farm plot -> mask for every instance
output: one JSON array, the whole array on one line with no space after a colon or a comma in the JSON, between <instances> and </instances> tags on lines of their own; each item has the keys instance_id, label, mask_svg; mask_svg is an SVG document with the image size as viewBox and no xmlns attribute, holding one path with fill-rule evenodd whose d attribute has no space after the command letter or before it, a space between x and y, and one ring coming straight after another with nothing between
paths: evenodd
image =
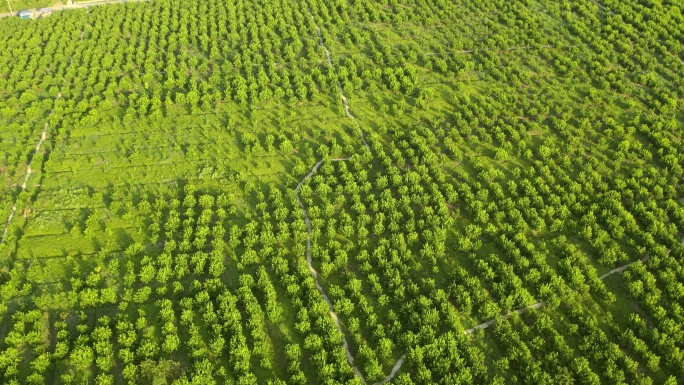
<instances>
[{"instance_id":1,"label":"farm plot","mask_svg":"<svg viewBox=\"0 0 684 385\"><path fill-rule=\"evenodd\" d=\"M682 263L684 226L682 78L681 11L670 2L518 1L347 0L205 1L156 0L149 2L66 11L32 23L0 20L0 56L0 103L0 138L3 216L16 211L0 250L0 378L7 383L137 383L344 384L667 383L683 377ZM23 186L29 161L32 175Z\"/></svg>"}]
</instances>

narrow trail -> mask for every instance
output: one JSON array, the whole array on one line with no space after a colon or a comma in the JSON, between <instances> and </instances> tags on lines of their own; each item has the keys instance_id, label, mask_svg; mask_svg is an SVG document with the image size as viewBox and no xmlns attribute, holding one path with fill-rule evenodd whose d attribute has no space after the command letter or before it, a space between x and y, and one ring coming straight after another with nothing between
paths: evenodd
<instances>
[{"instance_id":1,"label":"narrow trail","mask_svg":"<svg viewBox=\"0 0 684 385\"><path fill-rule=\"evenodd\" d=\"M310 221L307 210L300 198L299 192L304 183L312 177L325 160L320 160L314 166L310 172L297 186L295 190L295 195L299 205L302 210L307 231L306 259L310 271L314 279L315 285L317 289L328 306L331 317L338 331L342 337L342 344L346 354L347 359L355 374L359 378L364 385L368 383L361 372L354 364L354 357L351 351L344 331L336 314L332 303L318 280L318 274L313 265L311 254L311 228ZM366 150L370 152L370 147L366 141L364 133L354 116L350 113L348 100L344 94L340 81L337 84L340 97L344 105L345 115L350 118L356 123L360 136L362 142ZM321 32L310 9L307 9L309 15L314 22L316 28L320 46L324 49L328 65L332 70L333 66L331 55L324 43ZM394 378L404 362L404 355L394 365L389 375L382 380L373 385L379 385L384 384L390 381ZM350 160L352 158L340 158L330 159L331 162L341 162Z\"/></svg>"},{"instance_id":2,"label":"narrow trail","mask_svg":"<svg viewBox=\"0 0 684 385\"><path fill-rule=\"evenodd\" d=\"M465 330L464 333L469 335L480 329L485 329L491 326L496 321L500 319L505 319L507 318L515 313L522 314L529 310L538 309L545 305L547 301L541 301L534 304L491 319L472 328ZM644 263L648 261L651 255L647 254L644 257L637 261L632 262L613 269L599 277L600 281L609 276L623 272L633 265L640 262ZM682 243L684 246L684 239L682 239Z\"/></svg>"},{"instance_id":3,"label":"narrow trail","mask_svg":"<svg viewBox=\"0 0 684 385\"><path fill-rule=\"evenodd\" d=\"M4 244L5 241L8 234L10 224L14 217L17 209L16 203L12 206L12 210L6 222L5 228L3 232L2 239L0 239L0 244ZM44 126L34 152L34 157L38 154L42 145L46 138L49 127L49 121L47 121ZM33 158L28 163L26 167L26 174L23 182L21 186L21 192L26 190L28 181L33 171L31 166ZM61 99L61 93L58 93L53 103L53 107L51 111L48 116L48 118L54 114L54 104L57 100Z\"/></svg>"},{"instance_id":4,"label":"narrow trail","mask_svg":"<svg viewBox=\"0 0 684 385\"><path fill-rule=\"evenodd\" d=\"M319 45L325 50L328 65L332 70L333 66L331 55L324 43L323 40L320 27L315 23L315 20L309 8L307 10L310 16L314 22L316 28L319 41ZM343 92L343 89L341 84L338 80L337 85L338 89L341 99L343 102L346 116L354 120L355 122L355 118L350 112L349 104L347 99ZM365 139L365 135L363 131L357 123L357 125L360 135L362 141L365 147L370 151L370 148Z\"/></svg>"},{"instance_id":5,"label":"narrow trail","mask_svg":"<svg viewBox=\"0 0 684 385\"><path fill-rule=\"evenodd\" d=\"M626 270L631 266L639 262L645 263L650 258L650 254L646 254L643 258L638 261L632 262L619 267L615 268L604 274L599 277L600 280L602 280L608 276L615 274L620 273Z\"/></svg>"},{"instance_id":6,"label":"narrow trail","mask_svg":"<svg viewBox=\"0 0 684 385\"><path fill-rule=\"evenodd\" d=\"M607 11L612 15L614 16L615 14L612 10L608 10L605 6L594 0L592 0L594 4L598 6L602 11Z\"/></svg>"}]
</instances>

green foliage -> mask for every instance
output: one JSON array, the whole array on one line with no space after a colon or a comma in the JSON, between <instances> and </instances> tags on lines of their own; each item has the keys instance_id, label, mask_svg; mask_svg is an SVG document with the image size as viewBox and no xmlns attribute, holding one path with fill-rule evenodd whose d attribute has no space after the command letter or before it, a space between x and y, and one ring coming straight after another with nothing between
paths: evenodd
<instances>
[{"instance_id":1,"label":"green foliage","mask_svg":"<svg viewBox=\"0 0 684 385\"><path fill-rule=\"evenodd\" d=\"M7 240L0 247L0 383L218 383L265 384L356 383L381 381L398 365L392 384L544 383L674 383L683 376L684 225L682 80L681 9L675 2L410 1L200 1L160 0L61 12L36 21L0 20L0 152L0 214L9 220Z\"/></svg>"}]
</instances>

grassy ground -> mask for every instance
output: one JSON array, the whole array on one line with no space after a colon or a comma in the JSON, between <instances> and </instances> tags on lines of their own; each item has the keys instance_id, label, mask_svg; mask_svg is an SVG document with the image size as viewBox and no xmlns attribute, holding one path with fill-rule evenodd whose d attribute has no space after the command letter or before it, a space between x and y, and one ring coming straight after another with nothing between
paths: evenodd
<instances>
[{"instance_id":1,"label":"grassy ground","mask_svg":"<svg viewBox=\"0 0 684 385\"><path fill-rule=\"evenodd\" d=\"M69 328L81 322L92 328L101 315L134 320L144 314L151 321L154 338L161 339L161 320L154 300L192 298L200 291L192 286L209 277L191 272L171 283L141 282L144 267L172 253L175 269L196 256L166 251L165 227L174 200L183 200L185 186L194 185L201 194L227 197L225 218L211 212L211 225L247 232L255 224L258 234L267 234L275 223L286 223L299 238L262 247L265 236L224 235L223 240L241 239L223 254L221 282L234 293L239 289L241 274L255 275L259 266L266 266L283 313L283 322L263 321L252 331L244 298L236 305L244 321L247 346L256 351L260 334L275 366L265 370L255 354L249 363L258 383L289 376L285 354L286 344L308 345L309 334L298 331L300 301L290 293L312 283L304 261L303 217L293 190L319 159L358 156L365 153L357 131L360 126L374 147L369 161L363 165L371 188L360 194L368 206L385 192L375 184L397 166L403 178L421 171L436 158L435 180L413 184L401 181L406 190L390 191L398 201L412 187L427 189L440 183L473 190L473 198L462 196L448 203L450 221L444 252L433 260L421 254L425 238L408 248L401 280L413 302L434 304L453 287L451 272L461 268L482 285L487 303L496 304L503 313L532 303L510 302L498 272L485 279L483 262L499 261L513 267L533 301L541 300L541 285L501 249L499 236L511 218L496 216L507 203L522 212L526 227L518 233L534 248L523 256L549 268L573 292L580 286L561 267L564 256L555 241L565 239L578 250L577 268L596 269L597 276L620 264L641 258L629 236L608 240L626 255L625 261L600 263L602 247L584 237L583 216L570 214L557 229L552 227L555 190L541 194L512 188L510 182L576 188L570 182L586 177L585 163L595 159L595 170L605 182L654 163L638 155L618 158L615 151L625 138L647 147L644 153L658 155L646 134L619 134L606 128L614 122L628 127L637 115L650 113L637 97L598 87L577 68L562 70L557 55L583 64L592 48L587 42L569 33L551 5L526 2L527 23L545 34L545 44L524 47L522 36L503 41L489 26L505 13L482 14L473 4L445 4L458 8L462 22L449 25L436 16L420 24L409 17L396 21L320 22L335 68L355 66L359 72L399 67L392 59L405 53L416 76L412 92L389 89L380 75L343 88L355 121L345 116L336 87L304 101L291 97L266 98L249 106L226 100L194 110L173 103L157 116L142 116L125 106L132 92L148 96L148 82L121 81L115 98L85 100L80 113L71 109L93 84L76 69L62 88L69 112L57 111L48 130L45 151L36 160L26 191L20 192L27 165L53 102L55 86L22 91L20 96L0 90L0 100L9 106L35 104L35 112L7 106L0 118L0 150L5 156L0 169L0 217L7 218L14 204L18 207L6 245L2 246L4 272L19 272L26 289L7 302L11 310L35 307L54 318L76 304L74 287L93 272L103 277L98 289L112 288L118 303L85 310L82 322L71 315ZM349 262L319 277L327 294L345 286L345 273L361 281L361 294L372 310L372 322L358 307L340 321L355 356L364 344L378 352L376 323L388 326L393 313L402 315L402 330L391 332L395 349L379 362L386 374L400 356L414 348L401 339L418 323L387 287L389 265L365 267L355 260L360 251L372 252L390 237L388 230L365 238L319 235L314 242L314 269L325 272L330 258L320 256L333 240L350 250ZM651 320L617 275L595 285L615 295L616 302L604 301L595 293L571 298L592 314L599 315L599 326L614 343L617 329L627 328L633 312ZM472 346L484 355L488 374L512 378L516 368L497 368L509 347L492 335L494 327L472 337ZM315 193L309 203L319 209L332 200L334 212L313 225L324 233L328 223L354 210L349 191L338 189L328 195ZM82 49L97 40L106 6L90 14L74 13L72 34ZM584 350L570 333L569 308L562 306L545 312L570 345L572 358L584 357ZM127 58L152 54L155 46L126 25L118 38ZM469 311L457 311L452 325L440 324L439 330L460 332L492 318L477 306ZM190 57L203 65L221 65L239 55L210 59L199 38L177 49L178 57ZM559 148L573 158L558 168L567 174L550 183L538 176L545 163L563 163L562 155L544 156L549 147ZM327 356L305 351L300 367L315 384ZM191 320L201 328L200 344L211 344L212 332L205 308L193 308ZM508 320L531 346L539 343L529 327L538 315L525 315ZM154 290L151 298L119 308L127 289L137 292L148 284ZM271 188L283 193L286 212L277 222L269 209ZM184 346L168 357L183 370L191 368L191 348ZM281 279L274 273L274 255L284 250L290 275ZM479 246L461 251L461 242L474 227L485 232L472 240ZM586 207L599 204L584 184L577 193ZM327 74L328 69L321 53L319 62L303 67L305 73L315 70ZM51 375L55 384L71 368L60 361ZM334 187L346 185L335 171L322 179ZM201 212L180 208L180 218L196 220ZM210 71L192 71L193 82L208 79ZM419 361L413 357L402 373L414 373ZM411 203L410 208L419 217L428 205ZM318 44L313 28L300 41ZM42 41L28 40L27 49L44 49ZM6 317L0 331L0 338L13 326ZM645 371L655 380L665 381L665 373ZM369 274L381 277L381 289L374 288ZM230 355L218 352L216 363L230 362ZM317 185L326 163L307 184ZM143 246L133 257L127 251L135 243ZM588 120L596 108L601 109L601 120ZM463 123L474 111L481 117L473 123ZM393 12L405 6L393 3L383 6ZM47 5L16 1L21 8ZM438 57L459 70L444 70ZM326 153L327 146L335 142L337 154ZM277 67L297 70L299 65L288 63ZM52 20L41 20L36 27L46 28ZM66 69L69 57L55 61ZM189 327L178 334L189 341ZM75 63L88 62L79 51ZM602 373L598 363L591 363L592 371ZM531 221L536 215L543 218L542 225ZM262 311L267 300L257 295ZM351 316L360 322L354 333ZM127 77L128 66L116 77ZM406 234L403 221L397 233ZM386 163L380 153L393 156Z\"/></svg>"}]
</instances>

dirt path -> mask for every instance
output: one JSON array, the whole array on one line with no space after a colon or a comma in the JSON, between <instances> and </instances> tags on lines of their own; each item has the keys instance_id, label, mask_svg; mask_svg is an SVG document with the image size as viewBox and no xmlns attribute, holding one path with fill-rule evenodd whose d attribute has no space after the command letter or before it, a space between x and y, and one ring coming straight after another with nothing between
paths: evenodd
<instances>
[{"instance_id":1,"label":"dirt path","mask_svg":"<svg viewBox=\"0 0 684 385\"><path fill-rule=\"evenodd\" d=\"M608 9L604 6L598 2L594 0L592 0L594 4L598 6L602 11L608 11ZM610 9L610 14L614 16L616 14L611 10Z\"/></svg>"},{"instance_id":2,"label":"dirt path","mask_svg":"<svg viewBox=\"0 0 684 385\"><path fill-rule=\"evenodd\" d=\"M16 210L17 210L16 205L14 205L6 223L2 238L0 241L0 245L4 243L8 233L10 223L12 220L15 214Z\"/></svg>"},{"instance_id":3,"label":"dirt path","mask_svg":"<svg viewBox=\"0 0 684 385\"><path fill-rule=\"evenodd\" d=\"M306 258L309 269L315 281L315 286L328 306L331 317L338 331L342 337L342 344L346 354L348 361L354 372L364 385L368 383L361 372L354 364L354 357L347 342L346 335L334 310L333 304L318 281L318 274L313 265L311 254L311 228L310 221L307 210L300 198L299 192L304 183L312 177L325 160L320 160L314 166L310 172L297 186L295 190L296 198L301 209L302 209L307 232ZM316 24L313 15L309 9L307 9L310 17L314 20L320 45L325 51L328 65L333 69L333 65L330 53L323 41L320 28ZM403 355L394 365L389 375L382 380L373 385L385 384L394 378L404 362ZM350 118L356 122L354 116L350 113L348 100L344 94L340 82L337 84L340 97L344 104L346 116ZM361 140L366 150L370 151L370 147L366 141L364 133L357 122L357 126ZM340 162L350 160L350 157L330 159L331 162Z\"/></svg>"},{"instance_id":4,"label":"dirt path","mask_svg":"<svg viewBox=\"0 0 684 385\"><path fill-rule=\"evenodd\" d=\"M317 24L315 24L319 41L319 45L323 48L326 54L327 62L330 68L333 68L333 65L330 52L324 44L322 37L321 30ZM347 116L355 121L355 117L350 113L349 104L347 99L343 92L343 89L340 82L338 80L337 85L338 89L341 99L343 102L346 116ZM365 139L364 131L357 125L360 135L362 141L367 150L371 150ZM312 19L314 19L311 13L310 9L307 10Z\"/></svg>"},{"instance_id":5,"label":"dirt path","mask_svg":"<svg viewBox=\"0 0 684 385\"><path fill-rule=\"evenodd\" d=\"M519 309L498 317L496 317L480 324L472 328L465 330L465 334L471 334L479 329L485 329L491 326L496 320L503 319L507 318L513 314L513 313L522 314L531 309L538 309L546 304L546 301L541 301L534 304L524 308ZM613 269L606 273L600 276L599 279L602 280L609 276L614 274L618 274L623 272L633 265L640 262L643 263L647 262L651 255L647 254L644 257L637 261L635 261ZM681 243L684 244L684 238ZM668 252L670 251L668 248Z\"/></svg>"},{"instance_id":6,"label":"dirt path","mask_svg":"<svg viewBox=\"0 0 684 385\"><path fill-rule=\"evenodd\" d=\"M401 356L395 364L390 373L386 378L381 381L373 385L375 385L384 384L390 381L394 378L404 362L404 356Z\"/></svg>"},{"instance_id":7,"label":"dirt path","mask_svg":"<svg viewBox=\"0 0 684 385\"><path fill-rule=\"evenodd\" d=\"M311 254L311 226L307 211L299 196L299 192L303 184L312 177L319 167L323 164L324 160L321 160L316 163L311 171L297 186L295 190L296 197L299 204L304 213L304 218L307 231L307 236L306 257L309 269L314 279L316 288L321 294L328 306L330 314L339 333L341 334L343 346L348 360L357 376L366 384L365 380L359 369L353 364L354 358L351 352L344 332L337 316L334 312L333 306L329 298L325 293L318 281L318 274L313 266ZM333 159L330 161L346 161L350 158L339 158L337 159Z\"/></svg>"},{"instance_id":8,"label":"dirt path","mask_svg":"<svg viewBox=\"0 0 684 385\"><path fill-rule=\"evenodd\" d=\"M626 270L631 266L639 262L645 263L650 257L650 255L646 254L641 260L629 263L619 267L615 268L604 274L599 277L600 280L602 280L608 276L615 274L620 273Z\"/></svg>"}]
</instances>

